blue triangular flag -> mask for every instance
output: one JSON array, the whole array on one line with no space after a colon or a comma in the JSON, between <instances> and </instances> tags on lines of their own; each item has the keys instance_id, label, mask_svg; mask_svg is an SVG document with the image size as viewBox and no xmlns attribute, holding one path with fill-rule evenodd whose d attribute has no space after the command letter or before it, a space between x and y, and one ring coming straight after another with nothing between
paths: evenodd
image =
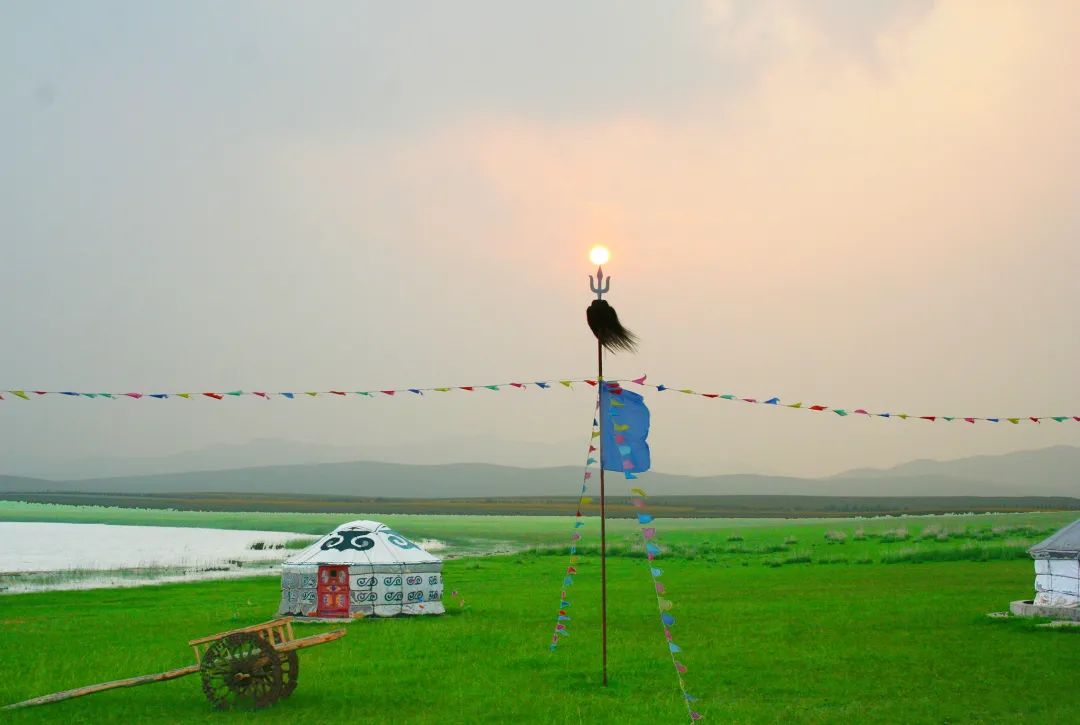
<instances>
[{"instance_id":1,"label":"blue triangular flag","mask_svg":"<svg viewBox=\"0 0 1080 725\"><path fill-rule=\"evenodd\" d=\"M653 577L660 577L663 573L662 569L654 567L650 567L650 572Z\"/></svg>"},{"instance_id":2,"label":"blue triangular flag","mask_svg":"<svg viewBox=\"0 0 1080 725\"><path fill-rule=\"evenodd\" d=\"M675 621L675 617L669 613L665 612L661 614L661 619L663 623L668 626L674 625Z\"/></svg>"},{"instance_id":3,"label":"blue triangular flag","mask_svg":"<svg viewBox=\"0 0 1080 725\"><path fill-rule=\"evenodd\" d=\"M645 524L653 521L652 515L648 514L641 513L637 516L639 524Z\"/></svg>"},{"instance_id":4,"label":"blue triangular flag","mask_svg":"<svg viewBox=\"0 0 1080 725\"><path fill-rule=\"evenodd\" d=\"M669 651L672 653L678 653L682 651L678 645L673 642L669 642Z\"/></svg>"},{"instance_id":5,"label":"blue triangular flag","mask_svg":"<svg viewBox=\"0 0 1080 725\"><path fill-rule=\"evenodd\" d=\"M288 392L283 392L279 394L287 398L292 399L294 398L294 393Z\"/></svg>"}]
</instances>

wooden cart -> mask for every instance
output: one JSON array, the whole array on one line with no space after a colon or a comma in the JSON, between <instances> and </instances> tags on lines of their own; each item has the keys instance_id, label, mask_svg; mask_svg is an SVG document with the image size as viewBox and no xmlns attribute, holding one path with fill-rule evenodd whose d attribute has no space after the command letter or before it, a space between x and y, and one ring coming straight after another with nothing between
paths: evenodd
<instances>
[{"instance_id":1,"label":"wooden cart","mask_svg":"<svg viewBox=\"0 0 1080 725\"><path fill-rule=\"evenodd\" d=\"M188 641L195 654L195 664L170 671L92 685L47 695L6 706L5 710L51 703L117 688L135 686L174 679L200 673L203 692L214 707L224 710L238 705L256 708L266 707L291 694L296 687L299 670L297 650L332 641L345 635L347 630L341 629L296 639L292 627L292 618L288 617Z\"/></svg>"}]
</instances>

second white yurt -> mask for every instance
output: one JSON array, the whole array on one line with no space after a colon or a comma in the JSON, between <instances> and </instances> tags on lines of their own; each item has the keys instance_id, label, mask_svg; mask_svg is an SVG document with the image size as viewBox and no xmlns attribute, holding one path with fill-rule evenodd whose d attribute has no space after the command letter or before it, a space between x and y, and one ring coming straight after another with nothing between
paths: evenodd
<instances>
[{"instance_id":1,"label":"second white yurt","mask_svg":"<svg viewBox=\"0 0 1080 725\"><path fill-rule=\"evenodd\" d=\"M1035 560L1035 605L1068 608L1080 608L1080 520L1077 520L1031 548L1029 552Z\"/></svg>"},{"instance_id":2,"label":"second white yurt","mask_svg":"<svg viewBox=\"0 0 1080 725\"><path fill-rule=\"evenodd\" d=\"M282 566L282 594L279 614L310 618L349 618L361 616L381 616L443 614L442 561L392 529L379 522L360 520L344 524L287 560Z\"/></svg>"}]
</instances>

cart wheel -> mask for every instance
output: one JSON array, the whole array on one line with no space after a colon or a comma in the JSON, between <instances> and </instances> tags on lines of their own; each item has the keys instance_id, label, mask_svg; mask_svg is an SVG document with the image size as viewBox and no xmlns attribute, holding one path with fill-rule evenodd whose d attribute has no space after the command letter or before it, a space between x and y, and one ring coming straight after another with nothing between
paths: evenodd
<instances>
[{"instance_id":1,"label":"cart wheel","mask_svg":"<svg viewBox=\"0 0 1080 725\"><path fill-rule=\"evenodd\" d=\"M299 671L299 659L296 651L279 652L282 678L281 698L285 698L290 696L297 686Z\"/></svg>"},{"instance_id":2,"label":"cart wheel","mask_svg":"<svg viewBox=\"0 0 1080 725\"><path fill-rule=\"evenodd\" d=\"M261 708L271 705L282 696L282 671L279 655L268 642L252 633L240 633L227 636L212 643L203 657L200 668L203 690L208 700L218 709L227 709L237 706Z\"/></svg>"}]
</instances>

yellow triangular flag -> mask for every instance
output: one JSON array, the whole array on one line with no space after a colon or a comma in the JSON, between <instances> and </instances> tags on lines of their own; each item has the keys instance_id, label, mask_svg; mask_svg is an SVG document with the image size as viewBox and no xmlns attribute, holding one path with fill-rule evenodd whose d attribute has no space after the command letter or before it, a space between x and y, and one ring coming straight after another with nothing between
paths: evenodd
<instances>
[{"instance_id":1,"label":"yellow triangular flag","mask_svg":"<svg viewBox=\"0 0 1080 725\"><path fill-rule=\"evenodd\" d=\"M796 402L798 403L791 404L787 404L785 407L797 408L801 408L802 407L802 403L800 402Z\"/></svg>"},{"instance_id":2,"label":"yellow triangular flag","mask_svg":"<svg viewBox=\"0 0 1080 725\"><path fill-rule=\"evenodd\" d=\"M558 381L564 386L570 388L571 386L572 381L566 380L562 380Z\"/></svg>"},{"instance_id":3,"label":"yellow triangular flag","mask_svg":"<svg viewBox=\"0 0 1080 725\"><path fill-rule=\"evenodd\" d=\"M1013 424L1018 424L1019 422L1019 418L1007 418L1006 420Z\"/></svg>"},{"instance_id":4,"label":"yellow triangular flag","mask_svg":"<svg viewBox=\"0 0 1080 725\"><path fill-rule=\"evenodd\" d=\"M646 497L647 496L646 492L642 489L637 487L630 488L630 492L642 497Z\"/></svg>"},{"instance_id":5,"label":"yellow triangular flag","mask_svg":"<svg viewBox=\"0 0 1080 725\"><path fill-rule=\"evenodd\" d=\"M695 392L690 389L681 389L677 391L686 394L691 394Z\"/></svg>"},{"instance_id":6,"label":"yellow triangular flag","mask_svg":"<svg viewBox=\"0 0 1080 725\"><path fill-rule=\"evenodd\" d=\"M596 438L599 437L600 433L601 432L597 431L594 430L591 435L592 438Z\"/></svg>"},{"instance_id":7,"label":"yellow triangular flag","mask_svg":"<svg viewBox=\"0 0 1080 725\"><path fill-rule=\"evenodd\" d=\"M23 399L28 400L29 399L25 392L21 390L12 390L11 393Z\"/></svg>"},{"instance_id":8,"label":"yellow triangular flag","mask_svg":"<svg viewBox=\"0 0 1080 725\"><path fill-rule=\"evenodd\" d=\"M306 392L307 395L314 397L318 395L318 393L316 392Z\"/></svg>"},{"instance_id":9,"label":"yellow triangular flag","mask_svg":"<svg viewBox=\"0 0 1080 725\"><path fill-rule=\"evenodd\" d=\"M583 497L579 500L582 505L586 505L591 503L593 498L589 497Z\"/></svg>"},{"instance_id":10,"label":"yellow triangular flag","mask_svg":"<svg viewBox=\"0 0 1080 725\"><path fill-rule=\"evenodd\" d=\"M441 388L436 388L433 390L440 392L448 392L452 389L443 387Z\"/></svg>"},{"instance_id":11,"label":"yellow triangular flag","mask_svg":"<svg viewBox=\"0 0 1080 725\"><path fill-rule=\"evenodd\" d=\"M174 394L178 397L181 397L186 399L190 399L190 393L178 393Z\"/></svg>"}]
</instances>

